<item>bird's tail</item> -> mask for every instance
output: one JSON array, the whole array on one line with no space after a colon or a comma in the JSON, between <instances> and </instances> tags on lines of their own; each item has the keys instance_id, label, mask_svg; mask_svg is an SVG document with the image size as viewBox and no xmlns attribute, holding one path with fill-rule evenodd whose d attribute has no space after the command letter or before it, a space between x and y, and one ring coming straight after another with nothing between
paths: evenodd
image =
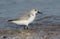
<instances>
[{"instance_id":1,"label":"bird's tail","mask_svg":"<svg viewBox=\"0 0 60 39\"><path fill-rule=\"evenodd\" d=\"M14 20L9 20L6 22L10 22Z\"/></svg>"}]
</instances>

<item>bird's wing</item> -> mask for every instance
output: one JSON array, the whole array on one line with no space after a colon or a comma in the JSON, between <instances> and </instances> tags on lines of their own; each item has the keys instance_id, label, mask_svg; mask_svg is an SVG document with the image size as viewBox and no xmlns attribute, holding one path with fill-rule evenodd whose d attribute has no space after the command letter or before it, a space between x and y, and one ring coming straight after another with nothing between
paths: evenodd
<instances>
[{"instance_id":1,"label":"bird's wing","mask_svg":"<svg viewBox=\"0 0 60 39\"><path fill-rule=\"evenodd\" d=\"M27 15L23 15L16 19L8 20L8 22L20 20L25 20L29 19L30 15L31 14L25 14Z\"/></svg>"},{"instance_id":2,"label":"bird's wing","mask_svg":"<svg viewBox=\"0 0 60 39\"><path fill-rule=\"evenodd\" d=\"M25 14L27 15L23 15L18 18L20 20L26 20L30 18L30 14Z\"/></svg>"},{"instance_id":3,"label":"bird's wing","mask_svg":"<svg viewBox=\"0 0 60 39\"><path fill-rule=\"evenodd\" d=\"M19 19L10 19L12 20L8 20L8 22L15 21Z\"/></svg>"}]
</instances>

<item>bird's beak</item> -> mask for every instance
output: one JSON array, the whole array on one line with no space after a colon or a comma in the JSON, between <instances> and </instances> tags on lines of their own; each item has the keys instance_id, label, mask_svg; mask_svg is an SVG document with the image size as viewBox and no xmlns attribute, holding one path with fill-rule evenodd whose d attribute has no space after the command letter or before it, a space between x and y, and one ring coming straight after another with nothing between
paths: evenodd
<instances>
[{"instance_id":1,"label":"bird's beak","mask_svg":"<svg viewBox=\"0 0 60 39\"><path fill-rule=\"evenodd\" d=\"M37 13L42 14L44 13L38 11Z\"/></svg>"}]
</instances>

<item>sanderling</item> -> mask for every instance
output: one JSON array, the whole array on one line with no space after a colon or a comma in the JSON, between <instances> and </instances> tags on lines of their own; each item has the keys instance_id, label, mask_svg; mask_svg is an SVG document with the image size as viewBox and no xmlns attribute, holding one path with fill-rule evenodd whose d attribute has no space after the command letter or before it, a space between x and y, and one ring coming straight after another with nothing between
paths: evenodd
<instances>
[{"instance_id":1,"label":"sanderling","mask_svg":"<svg viewBox=\"0 0 60 39\"><path fill-rule=\"evenodd\" d=\"M22 15L17 19L8 20L8 22L10 22L20 25L25 25L24 30L26 26L28 30L28 25L33 22L33 21L35 18L37 13L43 14L42 13L42 12L37 11L39 10L33 9L26 14Z\"/></svg>"}]
</instances>

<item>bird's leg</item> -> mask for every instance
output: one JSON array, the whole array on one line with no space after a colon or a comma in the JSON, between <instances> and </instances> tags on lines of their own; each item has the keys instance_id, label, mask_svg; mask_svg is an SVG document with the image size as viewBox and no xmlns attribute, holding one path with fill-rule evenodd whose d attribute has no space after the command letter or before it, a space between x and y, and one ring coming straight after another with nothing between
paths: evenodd
<instances>
[{"instance_id":1,"label":"bird's leg","mask_svg":"<svg viewBox=\"0 0 60 39\"><path fill-rule=\"evenodd\" d=\"M28 26L24 26L24 29L28 29Z\"/></svg>"},{"instance_id":2,"label":"bird's leg","mask_svg":"<svg viewBox=\"0 0 60 39\"><path fill-rule=\"evenodd\" d=\"M26 26L26 29L28 29L28 26Z\"/></svg>"},{"instance_id":3,"label":"bird's leg","mask_svg":"<svg viewBox=\"0 0 60 39\"><path fill-rule=\"evenodd\" d=\"M28 31L28 25L27 23L26 28Z\"/></svg>"}]
</instances>

